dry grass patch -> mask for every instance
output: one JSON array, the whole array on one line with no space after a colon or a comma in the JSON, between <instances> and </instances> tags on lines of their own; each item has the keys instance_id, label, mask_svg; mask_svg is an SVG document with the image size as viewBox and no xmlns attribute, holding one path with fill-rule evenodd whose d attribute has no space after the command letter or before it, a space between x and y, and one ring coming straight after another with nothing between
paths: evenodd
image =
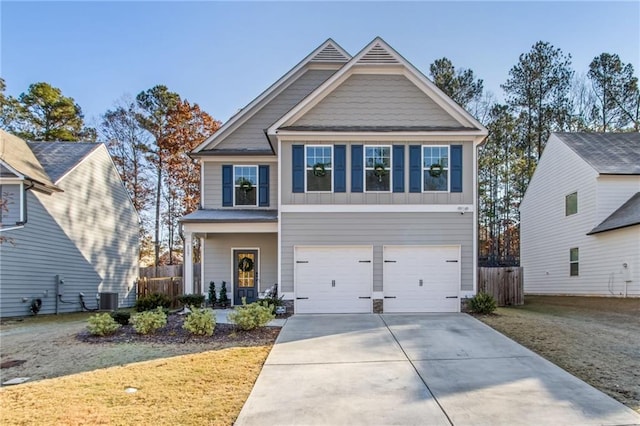
<instances>
[{"instance_id":1,"label":"dry grass patch","mask_svg":"<svg viewBox=\"0 0 640 426\"><path fill-rule=\"evenodd\" d=\"M136 363L0 389L0 424L8 425L54 424L59 425L128 425L132 424L229 425L235 421L254 384L271 347L267 346L233 348ZM129 387L139 389L134 393L124 392Z\"/></svg>"}]
</instances>

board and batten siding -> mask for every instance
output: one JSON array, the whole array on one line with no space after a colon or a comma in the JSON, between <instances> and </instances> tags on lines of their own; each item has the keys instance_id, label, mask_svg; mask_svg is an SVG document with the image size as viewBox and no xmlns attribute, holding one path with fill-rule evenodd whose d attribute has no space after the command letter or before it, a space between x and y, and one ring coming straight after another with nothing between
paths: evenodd
<instances>
[{"instance_id":1,"label":"board and batten siding","mask_svg":"<svg viewBox=\"0 0 640 426\"><path fill-rule=\"evenodd\" d=\"M216 159L216 161L206 160L202 162L202 172L204 193L202 199L202 207L205 209L219 209L223 207L222 202L222 164L228 164L236 166L247 165L269 165L269 207L249 206L239 206L235 208L249 209L253 208L262 209L276 209L278 204L278 169L277 158L275 157L266 157L260 160L236 161L229 161L220 159Z\"/></svg>"},{"instance_id":2,"label":"board and batten siding","mask_svg":"<svg viewBox=\"0 0 640 426\"><path fill-rule=\"evenodd\" d=\"M22 188L20 184L0 184L0 198L7 203L5 205L6 210L2 208L1 215L0 226L5 227L15 226L17 222L21 222L21 209L20 204Z\"/></svg>"},{"instance_id":3,"label":"board and batten siding","mask_svg":"<svg viewBox=\"0 0 640 426\"><path fill-rule=\"evenodd\" d=\"M308 112L294 123L294 125L335 126L442 126L461 127L459 123L414 84L402 75L376 74L354 74L328 95Z\"/></svg>"},{"instance_id":4,"label":"board and batten siding","mask_svg":"<svg viewBox=\"0 0 640 426\"><path fill-rule=\"evenodd\" d=\"M75 302L71 304L59 304L59 313L80 311L78 292L85 292L88 307L96 308L95 294L102 279L91 264L82 254L74 243L44 207L41 199L62 195L58 193L48 195L27 191L26 195L28 206L28 222L21 228L6 231L1 234L12 241L0 244L0 317L30 316L29 308L32 299L40 298L43 302L40 314L52 314L56 312L56 275L63 275L65 282L65 295L62 300Z\"/></svg>"},{"instance_id":5,"label":"board and batten siding","mask_svg":"<svg viewBox=\"0 0 640 426\"><path fill-rule=\"evenodd\" d=\"M230 298L232 301L233 281L232 249L248 249L259 248L259 268L258 272L259 286L259 291L263 292L277 282L277 235L272 233L245 234L210 234L204 240L202 256L204 260L203 281L202 289L203 293L207 292L211 281L215 282L216 291L220 292L222 281L226 282Z\"/></svg>"},{"instance_id":6,"label":"board and batten siding","mask_svg":"<svg viewBox=\"0 0 640 426\"><path fill-rule=\"evenodd\" d=\"M306 246L373 245L373 291L383 291L383 245L461 245L461 291L473 291L473 214L445 213L281 213L281 292L294 292L294 246Z\"/></svg>"},{"instance_id":7,"label":"board and batten siding","mask_svg":"<svg viewBox=\"0 0 640 426\"><path fill-rule=\"evenodd\" d=\"M400 141L383 143L384 142L357 142L353 141L343 142L306 142L310 145L332 145L337 144L346 145L346 192L340 193L320 193L316 192L302 193L292 193L292 146L306 143L302 141L298 142L281 142L282 180L282 204L366 204L370 205L377 204L447 204L451 205L466 204L470 205L474 203L473 178L474 172L473 155L474 147L472 141L454 141L404 142ZM429 192L417 193L409 192L409 145L463 145L462 174L463 192ZM404 192L361 192L357 193L351 192L351 147L353 145L405 145L404 154Z\"/></svg>"},{"instance_id":8,"label":"board and batten siding","mask_svg":"<svg viewBox=\"0 0 640 426\"><path fill-rule=\"evenodd\" d=\"M608 214L598 213L600 200L606 198L598 190L598 173L563 143L553 136L549 141L542 156L520 207L521 221L521 265L523 269L525 294L562 294L611 296L620 294L624 285L622 264L632 257L633 249L638 254L638 230L630 228L593 235L586 235L601 222L599 215L603 219L616 209L611 206ZM565 196L574 192L578 193L578 213L569 216L565 216ZM579 248L579 276L570 276L570 248ZM637 275L629 291L640 295L639 281ZM631 265L633 271L639 271L640 265ZM616 208L625 203L623 198Z\"/></svg>"},{"instance_id":9,"label":"board and batten siding","mask_svg":"<svg viewBox=\"0 0 640 426\"><path fill-rule=\"evenodd\" d=\"M264 149L269 147L264 131L281 117L301 100L309 94L333 74L336 70L328 69L313 69L307 71L287 87L272 100L239 127L231 132L216 148L221 149Z\"/></svg>"}]
</instances>

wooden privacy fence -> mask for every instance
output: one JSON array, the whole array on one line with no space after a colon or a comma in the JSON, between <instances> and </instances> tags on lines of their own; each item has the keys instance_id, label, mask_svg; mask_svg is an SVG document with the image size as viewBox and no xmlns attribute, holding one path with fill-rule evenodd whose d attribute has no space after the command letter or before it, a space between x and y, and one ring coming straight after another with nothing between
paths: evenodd
<instances>
[{"instance_id":1,"label":"wooden privacy fence","mask_svg":"<svg viewBox=\"0 0 640 426\"><path fill-rule=\"evenodd\" d=\"M523 267L480 267L478 270L478 292L483 292L492 295L499 306L521 305L524 304L523 277Z\"/></svg>"},{"instance_id":2,"label":"wooden privacy fence","mask_svg":"<svg viewBox=\"0 0 640 426\"><path fill-rule=\"evenodd\" d=\"M137 286L137 298L150 294L155 293L165 294L172 299L172 307L179 307L178 297L184 294L183 265L166 265L164 266L140 268L139 278ZM201 277L200 271L201 264L193 264L194 294L202 294Z\"/></svg>"}]
</instances>

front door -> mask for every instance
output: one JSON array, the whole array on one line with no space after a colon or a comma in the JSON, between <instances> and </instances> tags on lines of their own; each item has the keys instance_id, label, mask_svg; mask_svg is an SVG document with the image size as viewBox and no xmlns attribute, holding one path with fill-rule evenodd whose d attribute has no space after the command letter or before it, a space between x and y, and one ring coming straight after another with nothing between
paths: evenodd
<instances>
[{"instance_id":1,"label":"front door","mask_svg":"<svg viewBox=\"0 0 640 426\"><path fill-rule=\"evenodd\" d=\"M257 301L258 283L258 250L248 250L238 249L233 251L234 265L234 305L242 305L242 298L246 298L247 304Z\"/></svg>"}]
</instances>

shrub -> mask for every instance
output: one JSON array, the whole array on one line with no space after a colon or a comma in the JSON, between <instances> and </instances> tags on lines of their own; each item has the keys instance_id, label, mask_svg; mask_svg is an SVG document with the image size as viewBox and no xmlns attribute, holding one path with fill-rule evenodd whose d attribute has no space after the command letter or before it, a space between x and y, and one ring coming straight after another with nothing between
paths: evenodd
<instances>
[{"instance_id":1,"label":"shrub","mask_svg":"<svg viewBox=\"0 0 640 426\"><path fill-rule=\"evenodd\" d=\"M137 333L146 335L152 333L165 326L167 322L167 317L162 307L158 306L156 310L137 313L130 318L130 322Z\"/></svg>"},{"instance_id":2,"label":"shrub","mask_svg":"<svg viewBox=\"0 0 640 426\"><path fill-rule=\"evenodd\" d=\"M263 306L259 303L246 304L246 299L242 298L243 306L238 307L232 312L228 316L229 321L235 324L239 328L246 331L265 326L268 323L275 318L272 305Z\"/></svg>"},{"instance_id":3,"label":"shrub","mask_svg":"<svg viewBox=\"0 0 640 426\"><path fill-rule=\"evenodd\" d=\"M205 300L205 296L204 295L194 294L186 294L178 297L178 301L182 304L188 306L194 306L199 307L203 304Z\"/></svg>"},{"instance_id":4,"label":"shrub","mask_svg":"<svg viewBox=\"0 0 640 426\"><path fill-rule=\"evenodd\" d=\"M163 294L159 293L153 293L146 296L139 298L135 303L135 307L136 311L140 312L153 310L158 307L169 308L171 304L171 299L167 296Z\"/></svg>"},{"instance_id":5,"label":"shrub","mask_svg":"<svg viewBox=\"0 0 640 426\"><path fill-rule=\"evenodd\" d=\"M208 293L209 302L212 307L215 306L215 305L217 301L215 285L214 281L211 281L209 285L209 295Z\"/></svg>"},{"instance_id":6,"label":"shrub","mask_svg":"<svg viewBox=\"0 0 640 426\"><path fill-rule=\"evenodd\" d=\"M284 295L278 297L278 285L274 284L273 286L265 291L265 296L263 299L259 299L258 302L263 306L271 306L272 312L275 313L276 307L284 305L283 299Z\"/></svg>"},{"instance_id":7,"label":"shrub","mask_svg":"<svg viewBox=\"0 0 640 426\"><path fill-rule=\"evenodd\" d=\"M486 293L480 293L476 294L473 298L469 299L468 304L470 310L475 313L482 314L491 314L496 310L497 306L496 300L490 295Z\"/></svg>"},{"instance_id":8,"label":"shrub","mask_svg":"<svg viewBox=\"0 0 640 426\"><path fill-rule=\"evenodd\" d=\"M131 314L129 311L119 310L115 310L117 311L113 311L110 315L118 324L123 325L128 325Z\"/></svg>"},{"instance_id":9,"label":"shrub","mask_svg":"<svg viewBox=\"0 0 640 426\"><path fill-rule=\"evenodd\" d=\"M113 334L122 326L116 322L109 313L100 313L102 314L97 314L88 318L88 324L87 328L92 335L103 336Z\"/></svg>"},{"instance_id":10,"label":"shrub","mask_svg":"<svg viewBox=\"0 0 640 426\"><path fill-rule=\"evenodd\" d=\"M223 280L221 287L219 295L218 302L220 305L224 307L229 305L229 300L227 294L226 282L224 281Z\"/></svg>"},{"instance_id":11,"label":"shrub","mask_svg":"<svg viewBox=\"0 0 640 426\"><path fill-rule=\"evenodd\" d=\"M189 307L192 311L185 319L183 326L184 329L195 335L202 335L211 336L213 333L216 325L215 314L209 309L199 309L193 306Z\"/></svg>"}]
</instances>

